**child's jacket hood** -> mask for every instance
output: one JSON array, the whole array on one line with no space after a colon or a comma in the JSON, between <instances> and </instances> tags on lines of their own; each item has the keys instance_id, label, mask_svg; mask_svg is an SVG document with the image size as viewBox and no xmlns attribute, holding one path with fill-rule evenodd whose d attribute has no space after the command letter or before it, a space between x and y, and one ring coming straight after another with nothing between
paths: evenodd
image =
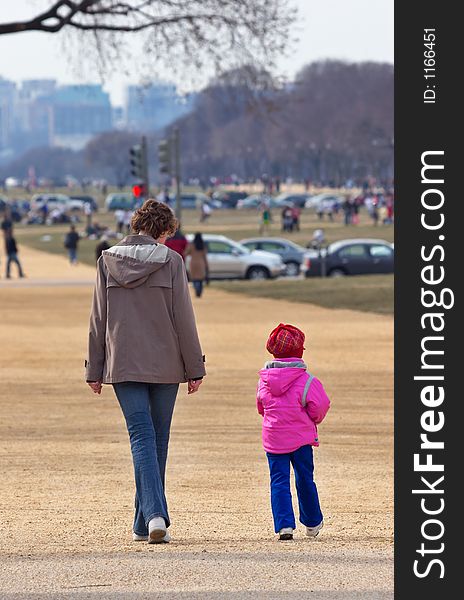
<instances>
[{"instance_id":1,"label":"child's jacket hood","mask_svg":"<svg viewBox=\"0 0 464 600\"><path fill-rule=\"evenodd\" d=\"M110 274L122 287L129 288L137 287L146 282L150 275L164 266L169 259L168 248L161 244L156 243L150 236L138 235L129 235L119 244L113 246L102 253L103 260Z\"/></svg>"},{"instance_id":2,"label":"child's jacket hood","mask_svg":"<svg viewBox=\"0 0 464 600\"><path fill-rule=\"evenodd\" d=\"M307 365L301 360L286 361L276 360L267 362L264 369L260 370L260 377L265 387L269 388L270 393L274 396L281 396L286 393L293 384L301 377L307 378Z\"/></svg>"}]
</instances>

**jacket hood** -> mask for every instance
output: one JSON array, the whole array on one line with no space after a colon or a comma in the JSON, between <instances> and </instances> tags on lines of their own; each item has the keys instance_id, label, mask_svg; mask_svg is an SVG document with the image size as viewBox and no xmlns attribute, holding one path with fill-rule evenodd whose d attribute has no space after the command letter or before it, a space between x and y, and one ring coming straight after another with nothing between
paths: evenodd
<instances>
[{"instance_id":1,"label":"jacket hood","mask_svg":"<svg viewBox=\"0 0 464 600\"><path fill-rule=\"evenodd\" d=\"M102 252L102 259L112 277L122 286L126 288L133 288L141 285L146 282L149 276L167 263L169 259L168 247L157 243L152 237L141 235L129 235L118 244Z\"/></svg>"},{"instance_id":2,"label":"jacket hood","mask_svg":"<svg viewBox=\"0 0 464 600\"><path fill-rule=\"evenodd\" d=\"M307 366L302 360L292 361L287 361L277 360L267 362L266 361L264 369L260 370L260 376L263 383L270 391L273 396L280 396L287 392L290 387L294 384L296 380L305 375L307 371Z\"/></svg>"}]
</instances>

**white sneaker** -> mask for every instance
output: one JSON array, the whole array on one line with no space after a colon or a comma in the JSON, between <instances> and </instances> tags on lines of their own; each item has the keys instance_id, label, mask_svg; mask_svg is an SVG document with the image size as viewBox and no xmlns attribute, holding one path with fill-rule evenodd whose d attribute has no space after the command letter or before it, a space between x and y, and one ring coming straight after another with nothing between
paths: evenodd
<instances>
[{"instance_id":1,"label":"white sneaker","mask_svg":"<svg viewBox=\"0 0 464 600\"><path fill-rule=\"evenodd\" d=\"M151 519L148 525L149 531L148 539L148 543L162 543L167 533L166 524L164 518L160 517L156 517Z\"/></svg>"},{"instance_id":2,"label":"white sneaker","mask_svg":"<svg viewBox=\"0 0 464 600\"><path fill-rule=\"evenodd\" d=\"M285 541L288 540L292 540L293 538L293 532L294 532L293 528L289 527L287 528L282 528L279 532L279 540Z\"/></svg>"},{"instance_id":3,"label":"white sneaker","mask_svg":"<svg viewBox=\"0 0 464 600\"><path fill-rule=\"evenodd\" d=\"M310 537L316 537L319 533L323 526L323 522L322 520L319 524L313 527L306 527L306 535Z\"/></svg>"}]
</instances>

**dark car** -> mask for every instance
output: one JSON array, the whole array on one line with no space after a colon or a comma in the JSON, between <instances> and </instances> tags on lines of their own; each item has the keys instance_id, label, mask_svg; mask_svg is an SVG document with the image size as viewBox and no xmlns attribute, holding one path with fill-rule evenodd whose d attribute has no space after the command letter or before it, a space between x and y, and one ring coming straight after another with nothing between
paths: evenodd
<instances>
[{"instance_id":1,"label":"dark car","mask_svg":"<svg viewBox=\"0 0 464 600\"><path fill-rule=\"evenodd\" d=\"M275 199L277 206L282 207L287 206L294 206L300 208L304 208L306 203L309 198L309 194L301 194L283 193L278 196Z\"/></svg>"},{"instance_id":2,"label":"dark car","mask_svg":"<svg viewBox=\"0 0 464 600\"><path fill-rule=\"evenodd\" d=\"M246 192L238 191L218 191L213 194L213 198L220 201L222 205L222 208L235 208L238 201L243 199L250 195Z\"/></svg>"},{"instance_id":3,"label":"dark car","mask_svg":"<svg viewBox=\"0 0 464 600\"><path fill-rule=\"evenodd\" d=\"M304 257L307 252L306 249L296 244L292 241L282 238L261 238L252 238L241 240L240 243L251 250L261 250L273 253L280 256L286 267L285 275L289 276L295 276L299 275L302 262Z\"/></svg>"},{"instance_id":4,"label":"dark car","mask_svg":"<svg viewBox=\"0 0 464 600\"><path fill-rule=\"evenodd\" d=\"M212 208L219 208L220 206L219 201L211 200L207 195L200 192L201 193L181 194L181 209L200 209L203 202L207 204ZM176 205L176 195L170 195L168 204L171 208L175 209ZM162 201L166 201L163 197Z\"/></svg>"},{"instance_id":5,"label":"dark car","mask_svg":"<svg viewBox=\"0 0 464 600\"><path fill-rule=\"evenodd\" d=\"M130 193L118 192L120 193L111 193L106 197L105 202L105 206L108 211L123 210L134 210L137 203L137 199Z\"/></svg>"},{"instance_id":6,"label":"dark car","mask_svg":"<svg viewBox=\"0 0 464 600\"><path fill-rule=\"evenodd\" d=\"M335 242L320 250L310 250L305 254L301 268L303 274L307 277L325 275L335 277L349 275L376 274L392 273L394 269L394 249L392 244L384 240L378 239L348 239Z\"/></svg>"}]
</instances>

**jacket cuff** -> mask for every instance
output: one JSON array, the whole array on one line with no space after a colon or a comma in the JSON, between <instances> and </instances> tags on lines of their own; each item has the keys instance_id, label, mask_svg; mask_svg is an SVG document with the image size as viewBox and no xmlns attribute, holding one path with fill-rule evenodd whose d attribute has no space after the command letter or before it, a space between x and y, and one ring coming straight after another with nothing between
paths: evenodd
<instances>
[{"instance_id":1,"label":"jacket cuff","mask_svg":"<svg viewBox=\"0 0 464 600\"><path fill-rule=\"evenodd\" d=\"M102 381L103 377L103 373L101 368L97 370L94 365L91 365L86 359L84 364L85 368L85 378L86 382L93 382Z\"/></svg>"}]
</instances>

